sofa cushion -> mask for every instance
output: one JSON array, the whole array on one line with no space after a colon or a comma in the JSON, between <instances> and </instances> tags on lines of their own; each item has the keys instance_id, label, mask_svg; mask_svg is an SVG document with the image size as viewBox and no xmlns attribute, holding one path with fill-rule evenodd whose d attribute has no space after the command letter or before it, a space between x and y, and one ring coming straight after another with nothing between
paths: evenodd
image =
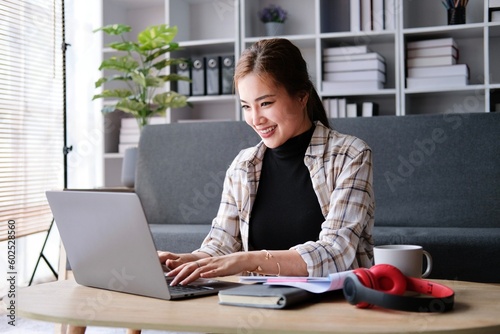
<instances>
[{"instance_id":1,"label":"sofa cushion","mask_svg":"<svg viewBox=\"0 0 500 334\"><path fill-rule=\"evenodd\" d=\"M499 139L500 127L500 113L479 113L477 114L446 114L432 115L386 116L367 118L338 119L332 120L333 127L341 132L352 134L366 141L373 151L374 174L375 212L375 226L444 227L500 227L500 143Z\"/></svg>"},{"instance_id":2,"label":"sofa cushion","mask_svg":"<svg viewBox=\"0 0 500 334\"><path fill-rule=\"evenodd\" d=\"M163 250L178 253L184 253L191 252L200 247L202 242L207 235L210 229L210 224L149 224L156 248L159 250Z\"/></svg>"},{"instance_id":3,"label":"sofa cushion","mask_svg":"<svg viewBox=\"0 0 500 334\"><path fill-rule=\"evenodd\" d=\"M202 122L198 123L177 123L146 126L143 130L140 138L135 190L140 198L144 208L149 224L210 224L217 212L221 197L223 182L227 168L240 150L255 145L259 140L258 135L244 122Z\"/></svg>"}]
</instances>

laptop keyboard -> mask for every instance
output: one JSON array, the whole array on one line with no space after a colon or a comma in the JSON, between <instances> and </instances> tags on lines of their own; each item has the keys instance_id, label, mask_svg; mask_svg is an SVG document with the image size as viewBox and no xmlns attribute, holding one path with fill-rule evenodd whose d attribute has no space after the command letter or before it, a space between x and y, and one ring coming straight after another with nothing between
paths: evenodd
<instances>
[{"instance_id":1,"label":"laptop keyboard","mask_svg":"<svg viewBox=\"0 0 500 334\"><path fill-rule=\"evenodd\" d=\"M187 293L196 291L213 290L213 288L211 287L206 286L188 285L183 286L179 285L175 285L177 286L169 286L169 290L173 293Z\"/></svg>"},{"instance_id":2,"label":"laptop keyboard","mask_svg":"<svg viewBox=\"0 0 500 334\"><path fill-rule=\"evenodd\" d=\"M171 294L186 294L201 291L213 290L214 288L210 286L206 286L199 284L202 282L198 282L194 284L169 286L171 285L168 284L174 279L171 277L165 277L168 285L169 290ZM208 282L213 282L213 280L205 280Z\"/></svg>"}]
</instances>

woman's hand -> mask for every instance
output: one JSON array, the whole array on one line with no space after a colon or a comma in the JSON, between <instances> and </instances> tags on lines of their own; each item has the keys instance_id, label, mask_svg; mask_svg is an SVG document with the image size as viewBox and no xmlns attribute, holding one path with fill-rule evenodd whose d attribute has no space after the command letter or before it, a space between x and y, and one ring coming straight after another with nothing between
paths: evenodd
<instances>
[{"instance_id":1,"label":"woman's hand","mask_svg":"<svg viewBox=\"0 0 500 334\"><path fill-rule=\"evenodd\" d=\"M158 251L158 255L161 263L165 265L169 269L171 270L176 268L183 264L198 260L209 255L201 252L195 254L191 253L187 253L179 254L163 251Z\"/></svg>"},{"instance_id":2,"label":"woman's hand","mask_svg":"<svg viewBox=\"0 0 500 334\"><path fill-rule=\"evenodd\" d=\"M178 264L172 271L168 272L167 276L175 276L171 283L171 285L181 284L182 285L188 284L199 278L212 278L239 274L245 271L255 269L247 258L249 257L249 252L240 252L217 257L209 257L195 260L187 263L179 264L182 259L176 260Z\"/></svg>"}]
</instances>

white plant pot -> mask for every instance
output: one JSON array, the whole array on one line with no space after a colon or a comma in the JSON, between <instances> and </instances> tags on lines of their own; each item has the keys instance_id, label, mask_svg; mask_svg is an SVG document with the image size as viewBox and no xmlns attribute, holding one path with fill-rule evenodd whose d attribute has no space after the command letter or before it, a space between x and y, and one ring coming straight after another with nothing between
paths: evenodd
<instances>
[{"instance_id":1,"label":"white plant pot","mask_svg":"<svg viewBox=\"0 0 500 334\"><path fill-rule=\"evenodd\" d=\"M283 35L284 29L284 23L272 22L267 22L269 23L265 23L265 25L267 36L278 36Z\"/></svg>"}]
</instances>

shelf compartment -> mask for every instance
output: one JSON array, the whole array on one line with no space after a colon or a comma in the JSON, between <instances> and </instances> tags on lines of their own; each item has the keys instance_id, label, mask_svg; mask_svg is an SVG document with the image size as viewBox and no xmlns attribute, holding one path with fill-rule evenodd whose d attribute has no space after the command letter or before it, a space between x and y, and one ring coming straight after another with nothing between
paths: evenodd
<instances>
[{"instance_id":1,"label":"shelf compartment","mask_svg":"<svg viewBox=\"0 0 500 334\"><path fill-rule=\"evenodd\" d=\"M446 91L424 92L406 92L405 99L405 115L422 114L464 113L479 112L485 112L485 95L484 86L470 86L466 89L458 89Z\"/></svg>"},{"instance_id":2,"label":"shelf compartment","mask_svg":"<svg viewBox=\"0 0 500 334\"><path fill-rule=\"evenodd\" d=\"M176 40L180 42L225 39L231 39L235 40L238 32L236 16L237 18L238 0L217 1L209 0L185 0L181 1L175 0L166 0L168 3L168 7L167 17L169 17L170 25L177 25L179 30Z\"/></svg>"},{"instance_id":3,"label":"shelf compartment","mask_svg":"<svg viewBox=\"0 0 500 334\"><path fill-rule=\"evenodd\" d=\"M489 27L489 64L490 84L500 84L500 25L499 25Z\"/></svg>"},{"instance_id":4,"label":"shelf compartment","mask_svg":"<svg viewBox=\"0 0 500 334\"><path fill-rule=\"evenodd\" d=\"M403 29L414 28L448 26L447 11L440 0L420 0L416 1L406 0L401 0L401 8L397 9L403 11ZM450 27L465 27L470 24L480 23L484 22L484 0L475 0L469 2L466 8L466 24L449 26Z\"/></svg>"},{"instance_id":5,"label":"shelf compartment","mask_svg":"<svg viewBox=\"0 0 500 334\"><path fill-rule=\"evenodd\" d=\"M103 25L116 24L126 24L132 27L132 31L126 34L131 40L136 40L137 34L151 25L165 24L165 4L164 0L153 0L149 1L147 6L145 6L139 1L135 2L115 0L105 0L103 3L103 12L107 15L103 15ZM119 39L115 36L110 36L103 33L103 45L106 45Z\"/></svg>"},{"instance_id":6,"label":"shelf compartment","mask_svg":"<svg viewBox=\"0 0 500 334\"><path fill-rule=\"evenodd\" d=\"M243 33L244 38L262 37L266 37L265 27L258 17L258 12L271 4L277 5L283 8L288 14L284 29L284 36L295 35L304 35L315 34L315 1L291 0L244 0L242 3L242 9L241 13Z\"/></svg>"}]
</instances>

